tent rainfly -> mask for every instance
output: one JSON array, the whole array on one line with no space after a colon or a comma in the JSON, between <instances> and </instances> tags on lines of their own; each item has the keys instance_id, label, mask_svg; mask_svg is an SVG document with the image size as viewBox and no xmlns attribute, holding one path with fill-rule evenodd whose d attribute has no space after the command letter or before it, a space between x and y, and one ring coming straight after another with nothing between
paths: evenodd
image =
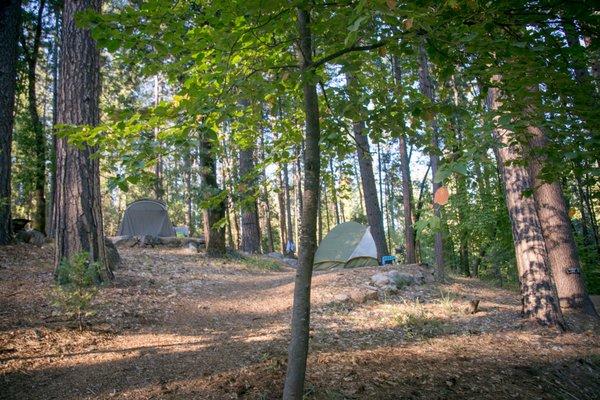
<instances>
[{"instance_id":1,"label":"tent rainfly","mask_svg":"<svg viewBox=\"0 0 600 400\"><path fill-rule=\"evenodd\" d=\"M319 246L315 255L314 264L314 270L324 270L334 268L348 268L372 266L378 266L376 246L372 236L370 232L370 228L356 222L349 221L338 225L331 230L322 241Z\"/></svg>"},{"instance_id":2,"label":"tent rainfly","mask_svg":"<svg viewBox=\"0 0 600 400\"><path fill-rule=\"evenodd\" d=\"M150 235L160 237L169 237L176 236L167 211L166 206L161 202L154 200L146 199L144 200L139 200L129 204L126 209L118 233L119 236L133 236Z\"/></svg>"}]
</instances>

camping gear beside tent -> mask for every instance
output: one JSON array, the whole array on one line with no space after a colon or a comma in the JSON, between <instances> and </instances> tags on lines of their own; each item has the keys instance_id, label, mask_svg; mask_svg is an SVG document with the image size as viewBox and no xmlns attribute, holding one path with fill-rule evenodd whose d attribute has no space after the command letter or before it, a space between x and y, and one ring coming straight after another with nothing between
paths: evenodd
<instances>
[{"instance_id":1,"label":"camping gear beside tent","mask_svg":"<svg viewBox=\"0 0 600 400\"><path fill-rule=\"evenodd\" d=\"M135 236L150 235L160 237L170 237L175 236L175 232L169 218L165 204L155 200L146 199L139 200L129 204L126 209L118 232L118 236Z\"/></svg>"},{"instance_id":2,"label":"camping gear beside tent","mask_svg":"<svg viewBox=\"0 0 600 400\"><path fill-rule=\"evenodd\" d=\"M190 236L190 232L188 227L186 226L175 226L174 229L175 232L177 237L188 237Z\"/></svg>"},{"instance_id":3,"label":"camping gear beside tent","mask_svg":"<svg viewBox=\"0 0 600 400\"><path fill-rule=\"evenodd\" d=\"M314 264L314 270L324 270L334 268L349 268L371 266L378 266L377 253L375 243L368 227L356 222L350 221L338 225L331 230L322 241L319 246L315 255Z\"/></svg>"}]
</instances>

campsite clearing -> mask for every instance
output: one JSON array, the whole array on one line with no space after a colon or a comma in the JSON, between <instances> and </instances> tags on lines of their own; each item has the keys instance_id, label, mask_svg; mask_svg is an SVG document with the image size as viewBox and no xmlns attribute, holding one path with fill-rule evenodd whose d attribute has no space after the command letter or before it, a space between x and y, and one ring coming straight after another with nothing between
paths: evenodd
<instances>
[{"instance_id":1,"label":"campsite clearing","mask_svg":"<svg viewBox=\"0 0 600 400\"><path fill-rule=\"evenodd\" d=\"M24 245L0 247L0 399L275 399L281 396L289 331L289 319L295 270L259 259L210 260L199 254L186 254L185 249L120 249L123 262L114 283L102 289L96 301L96 315L89 317L90 326L81 333L51 307L51 249ZM307 397L319 399L356 399L369 398L450 399L477 398L595 399L600 391L600 334L593 327L577 326L575 331L564 334L532 326L520 319L518 294L510 290L494 288L476 279L455 278L442 285L409 286L397 293L361 303L340 300L340 294L349 293L368 281L378 268L323 271L314 275L311 344L307 382ZM480 311L472 315L465 311L471 299L480 299Z\"/></svg>"}]
</instances>

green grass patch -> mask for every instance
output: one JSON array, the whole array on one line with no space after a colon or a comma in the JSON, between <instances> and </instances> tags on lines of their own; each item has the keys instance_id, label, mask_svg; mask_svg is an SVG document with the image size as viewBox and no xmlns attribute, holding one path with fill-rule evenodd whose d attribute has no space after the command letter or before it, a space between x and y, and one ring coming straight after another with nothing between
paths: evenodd
<instances>
[{"instance_id":1,"label":"green grass patch","mask_svg":"<svg viewBox=\"0 0 600 400\"><path fill-rule=\"evenodd\" d=\"M393 319L397 327L402 329L406 338L413 339L430 338L446 332L446 325L441 321L435 317L425 308L421 302L417 299L414 303L405 301L401 309L394 315Z\"/></svg>"},{"instance_id":2,"label":"green grass patch","mask_svg":"<svg viewBox=\"0 0 600 400\"><path fill-rule=\"evenodd\" d=\"M227 253L227 258L240 263L244 265L250 269L266 271L282 271L282 266L277 261L261 255L246 255L236 252L231 251Z\"/></svg>"}]
</instances>

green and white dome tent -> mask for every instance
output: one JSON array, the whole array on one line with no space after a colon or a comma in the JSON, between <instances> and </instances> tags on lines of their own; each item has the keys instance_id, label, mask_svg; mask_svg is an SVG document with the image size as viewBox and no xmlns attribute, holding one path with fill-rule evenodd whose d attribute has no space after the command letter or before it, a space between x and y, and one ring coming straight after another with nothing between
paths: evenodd
<instances>
[{"instance_id":1,"label":"green and white dome tent","mask_svg":"<svg viewBox=\"0 0 600 400\"><path fill-rule=\"evenodd\" d=\"M372 266L378 266L377 253L375 243L368 227L356 222L350 221L338 225L331 230L325 237L320 244L315 254L314 265L314 270L325 270L335 268L350 268Z\"/></svg>"}]
</instances>

